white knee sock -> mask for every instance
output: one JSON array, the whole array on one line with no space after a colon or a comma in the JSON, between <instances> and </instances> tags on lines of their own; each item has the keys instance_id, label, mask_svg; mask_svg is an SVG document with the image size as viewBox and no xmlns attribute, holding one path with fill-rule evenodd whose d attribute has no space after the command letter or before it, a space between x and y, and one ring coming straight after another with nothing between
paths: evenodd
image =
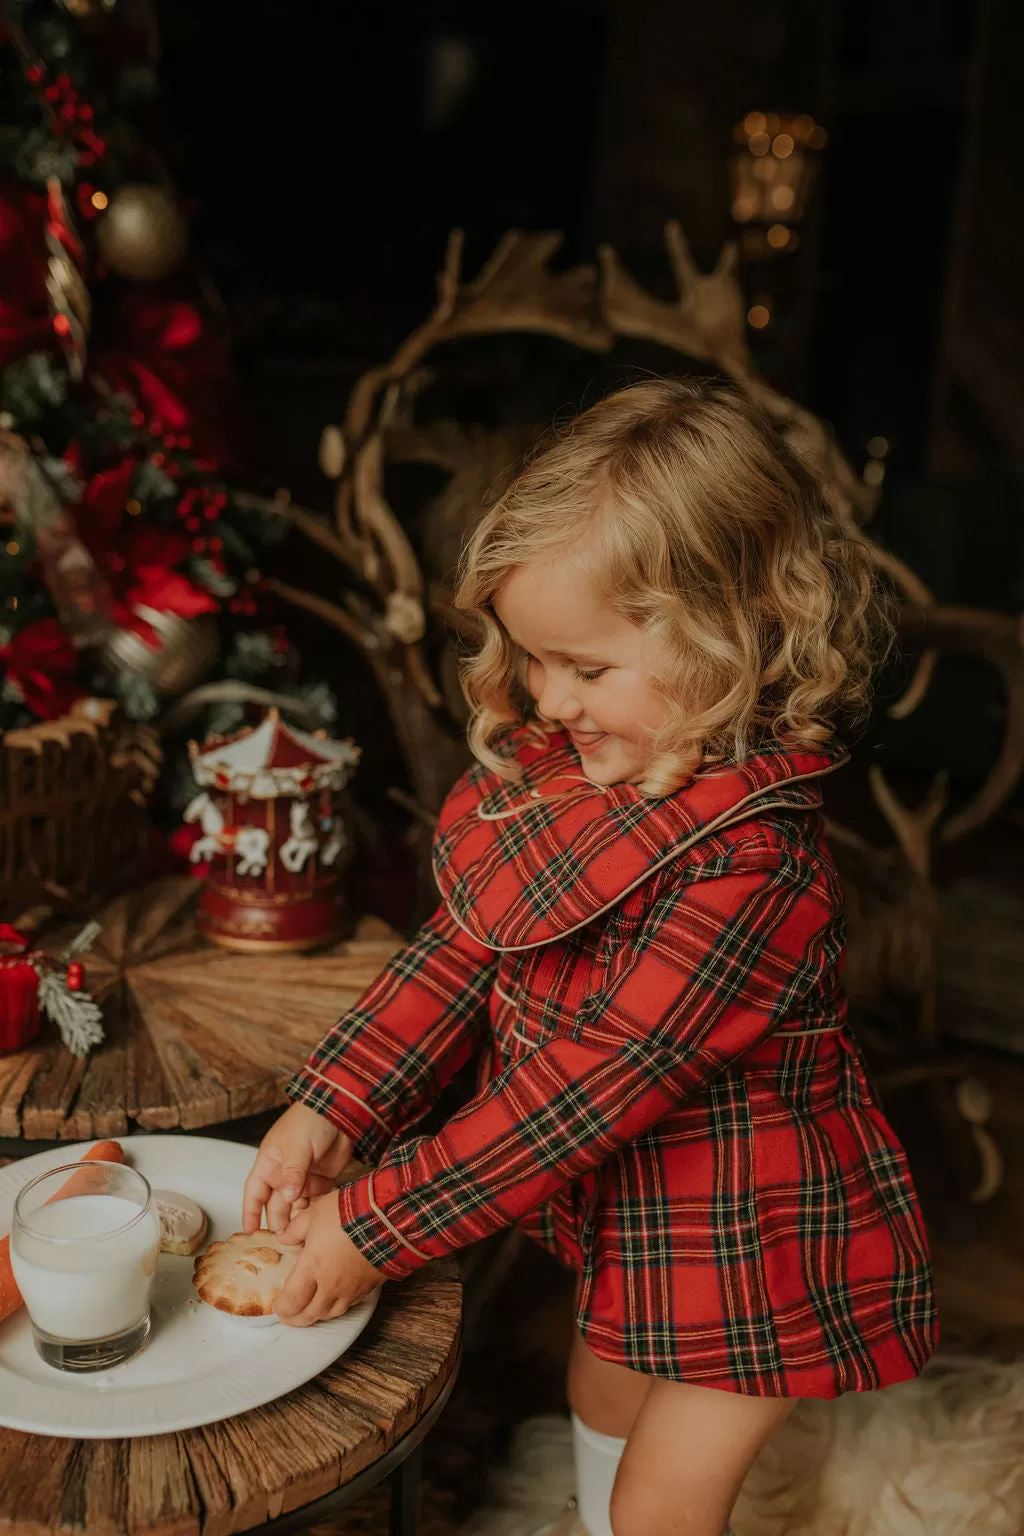
<instances>
[{"instance_id":1,"label":"white knee sock","mask_svg":"<svg viewBox=\"0 0 1024 1536\"><path fill-rule=\"evenodd\" d=\"M573 1414L572 1419L578 1514L590 1536L613 1536L610 1520L610 1504L613 1485L626 1440L596 1432Z\"/></svg>"}]
</instances>

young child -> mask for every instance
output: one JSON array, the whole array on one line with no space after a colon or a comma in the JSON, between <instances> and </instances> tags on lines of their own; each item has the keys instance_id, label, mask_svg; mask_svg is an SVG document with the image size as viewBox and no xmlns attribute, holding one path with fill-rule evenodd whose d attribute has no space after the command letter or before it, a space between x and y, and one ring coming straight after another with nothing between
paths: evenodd
<instances>
[{"instance_id":1,"label":"young child","mask_svg":"<svg viewBox=\"0 0 1024 1536\"><path fill-rule=\"evenodd\" d=\"M577 1332L567 1387L576 1429L579 1514L591 1536L720 1536L749 1463L798 1398L876 1389L917 1375L937 1341L927 1245L904 1154L883 1114L846 1021L841 983L845 919L835 869L822 837L820 779L844 762L833 722L864 711L879 621L865 552L841 534L808 474L739 394L718 384L644 382L605 399L546 442L479 524L466 549L457 603L479 620L483 643L464 671L476 763L445 800L434 845L439 909L315 1050L288 1090L293 1103L264 1140L244 1192L247 1231L261 1220L305 1248L277 1307L284 1322L302 1325L339 1314L372 1289L515 1222L577 1273ZM480 1057L476 1096L433 1137L410 1134L442 1087L472 1055ZM335 1193L330 1186L354 1151L374 1171Z\"/></svg>"}]
</instances>

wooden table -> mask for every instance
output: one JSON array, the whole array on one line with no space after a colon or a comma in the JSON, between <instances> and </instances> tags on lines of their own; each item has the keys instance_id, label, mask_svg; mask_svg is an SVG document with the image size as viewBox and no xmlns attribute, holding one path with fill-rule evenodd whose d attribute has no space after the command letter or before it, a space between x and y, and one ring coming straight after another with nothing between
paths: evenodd
<instances>
[{"instance_id":1,"label":"wooden table","mask_svg":"<svg viewBox=\"0 0 1024 1536\"><path fill-rule=\"evenodd\" d=\"M435 1261L402 1283L386 1284L372 1320L349 1351L305 1386L264 1407L215 1424L174 1434L116 1440L79 1440L38 1436L0 1428L0 1529L8 1536L224 1536L259 1530L279 1536L331 1517L386 1477L392 1477L391 1536L415 1536L418 1527L419 1445L446 1402L457 1373L462 1289L454 1259Z\"/></svg>"},{"instance_id":2,"label":"wooden table","mask_svg":"<svg viewBox=\"0 0 1024 1536\"><path fill-rule=\"evenodd\" d=\"M419 1446L455 1384L463 1297L455 1260L435 1261L400 1285L386 1285L372 1319L352 1348L308 1385L260 1409L202 1428L162 1436L98 1441L43 1437L0 1429L0 1534L10 1536L226 1536L258 1530L280 1536L330 1517L386 1477L392 1478L392 1536L414 1536L418 1524ZM38 1142L124 1135L131 1130L230 1129L230 1123L283 1105L286 1082L333 1020L363 992L403 940L378 918L365 918L351 940L312 955L237 955L200 940L193 921L198 882L174 878L113 902L101 915L102 932L85 961L88 989L104 1009L107 1040L81 1062L51 1036L0 1060L0 1136L19 1157L38 1150ZM42 938L57 950L70 934Z\"/></svg>"},{"instance_id":3,"label":"wooden table","mask_svg":"<svg viewBox=\"0 0 1024 1536\"><path fill-rule=\"evenodd\" d=\"M200 1129L282 1107L286 1082L339 1013L356 1001L403 940L379 918L363 918L351 940L309 955L241 955L207 943L197 935L193 914L199 891L197 881L175 877L115 901L99 915L103 930L85 961L87 988L103 1008L107 1040L82 1061L69 1054L51 1025L29 1049L0 1057L0 1150L15 1151L8 1141L80 1140L121 1135L131 1130ZM42 934L42 946L59 950L69 933Z\"/></svg>"}]
</instances>

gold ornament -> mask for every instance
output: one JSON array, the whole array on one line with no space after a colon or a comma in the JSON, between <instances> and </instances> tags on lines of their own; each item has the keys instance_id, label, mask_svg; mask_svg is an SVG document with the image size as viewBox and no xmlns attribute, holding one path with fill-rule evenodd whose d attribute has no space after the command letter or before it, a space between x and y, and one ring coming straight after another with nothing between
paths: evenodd
<instances>
[{"instance_id":1,"label":"gold ornament","mask_svg":"<svg viewBox=\"0 0 1024 1536\"><path fill-rule=\"evenodd\" d=\"M216 622L208 615L187 619L137 603L134 612L157 633L158 645L152 646L132 630L116 629L106 637L101 649L103 660L117 670L126 671L143 679L161 696L174 697L196 685L212 668L218 653L218 636Z\"/></svg>"},{"instance_id":2,"label":"gold ornament","mask_svg":"<svg viewBox=\"0 0 1024 1536\"><path fill-rule=\"evenodd\" d=\"M170 195L160 187L129 184L111 195L109 206L97 226L97 242L102 255L110 267L121 276L140 282L156 281L173 273L184 258L187 247L187 226L182 213Z\"/></svg>"}]
</instances>

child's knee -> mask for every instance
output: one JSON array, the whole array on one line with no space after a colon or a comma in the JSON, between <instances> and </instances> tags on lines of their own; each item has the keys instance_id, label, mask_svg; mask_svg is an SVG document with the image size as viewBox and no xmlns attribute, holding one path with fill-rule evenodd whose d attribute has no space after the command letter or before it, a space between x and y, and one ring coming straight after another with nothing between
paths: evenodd
<instances>
[{"instance_id":1,"label":"child's knee","mask_svg":"<svg viewBox=\"0 0 1024 1536\"><path fill-rule=\"evenodd\" d=\"M694 1499L694 1507L682 1508L679 1489L662 1486L657 1479L643 1478L634 1473L627 1463L622 1463L610 1499L610 1520L612 1536L675 1536L683 1529L687 1536L722 1536L727 1533L729 1509L725 1500L704 1494Z\"/></svg>"}]
</instances>

